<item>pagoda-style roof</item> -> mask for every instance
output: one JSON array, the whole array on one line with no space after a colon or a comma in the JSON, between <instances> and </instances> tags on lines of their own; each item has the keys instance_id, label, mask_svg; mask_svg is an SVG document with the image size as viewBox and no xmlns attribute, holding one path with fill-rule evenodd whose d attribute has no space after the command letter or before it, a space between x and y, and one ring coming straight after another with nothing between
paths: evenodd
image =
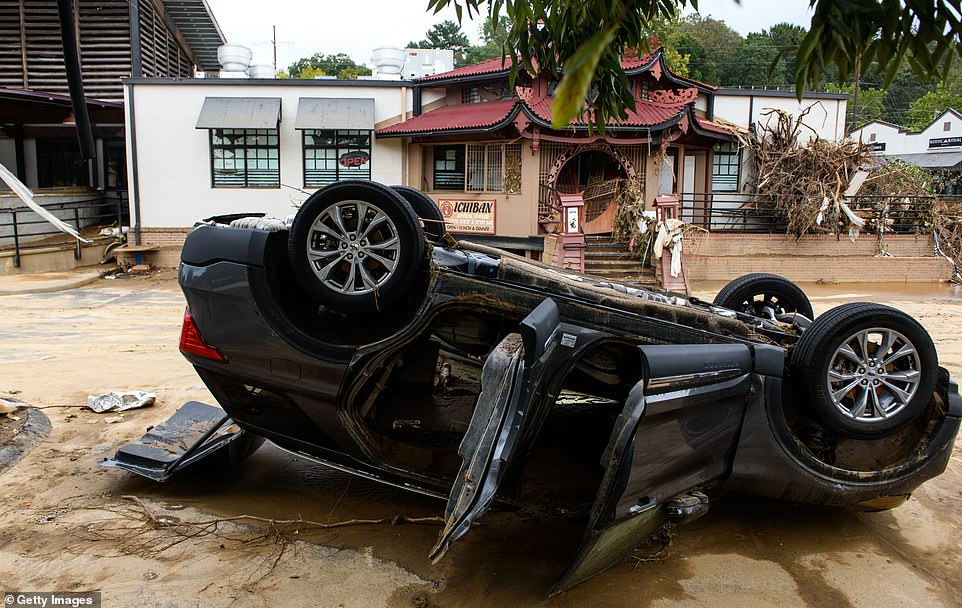
<instances>
[{"instance_id":1,"label":"pagoda-style roof","mask_svg":"<svg viewBox=\"0 0 962 608\"><path fill-rule=\"evenodd\" d=\"M511 61L509 57L491 59L452 70L415 79L416 83L433 86L450 83L486 80L496 76L507 76L511 67ZM643 57L632 54L626 55L621 62L622 67L629 76L651 71L658 80L663 74L669 81L681 86L690 86L703 91L714 91L716 87L682 76L677 75L670 71L665 60L663 50L659 48Z\"/></svg>"},{"instance_id":2,"label":"pagoda-style roof","mask_svg":"<svg viewBox=\"0 0 962 608\"><path fill-rule=\"evenodd\" d=\"M551 89L547 77L543 76L516 88L512 98L466 103L456 103L431 110L402 122L377 130L377 137L426 137L450 135L473 135L497 132L509 127L524 137L584 138L593 127L589 122L590 117L581 116L562 129L552 127L554 98L547 94ZM635 108L627 111L627 117L609 121L604 130L624 134L629 138L676 137L690 132L713 139L731 139L731 132L694 113L694 104L701 93L712 95L713 87L675 76L668 70L662 50L658 50L644 57L628 56L621 63L628 76L650 75L643 87L632 81L632 90L636 91ZM443 73L416 79L419 86L445 86L500 78L508 73L510 66L498 58Z\"/></svg>"}]
</instances>

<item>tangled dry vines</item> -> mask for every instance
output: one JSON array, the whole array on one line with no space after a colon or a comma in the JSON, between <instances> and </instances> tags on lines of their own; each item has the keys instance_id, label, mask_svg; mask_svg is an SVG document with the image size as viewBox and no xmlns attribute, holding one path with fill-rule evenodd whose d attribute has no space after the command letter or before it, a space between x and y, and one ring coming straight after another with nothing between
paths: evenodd
<instances>
[{"instance_id":1,"label":"tangled dry vines","mask_svg":"<svg viewBox=\"0 0 962 608\"><path fill-rule=\"evenodd\" d=\"M795 118L781 110L770 110L763 113L756 136L745 141L750 151L755 177L755 190L762 196L753 204L769 212L774 211L777 217L786 222L788 232L798 237L809 231L835 232L847 226L851 221L845 212L843 196L857 170L871 160L871 154L868 148L854 141L831 142L815 136L805 144L801 143L803 131L812 129L803 121L815 106L809 106Z\"/></svg>"}]
</instances>

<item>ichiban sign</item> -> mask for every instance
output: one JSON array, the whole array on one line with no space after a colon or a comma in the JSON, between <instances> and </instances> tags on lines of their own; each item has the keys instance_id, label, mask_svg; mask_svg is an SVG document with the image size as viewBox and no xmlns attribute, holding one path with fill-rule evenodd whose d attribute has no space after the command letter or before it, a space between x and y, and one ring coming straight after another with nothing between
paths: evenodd
<instances>
[{"instance_id":1,"label":"ichiban sign","mask_svg":"<svg viewBox=\"0 0 962 608\"><path fill-rule=\"evenodd\" d=\"M496 225L495 221L496 213L494 200L454 200L442 199L437 203L444 219L448 231L452 233L495 234Z\"/></svg>"}]
</instances>

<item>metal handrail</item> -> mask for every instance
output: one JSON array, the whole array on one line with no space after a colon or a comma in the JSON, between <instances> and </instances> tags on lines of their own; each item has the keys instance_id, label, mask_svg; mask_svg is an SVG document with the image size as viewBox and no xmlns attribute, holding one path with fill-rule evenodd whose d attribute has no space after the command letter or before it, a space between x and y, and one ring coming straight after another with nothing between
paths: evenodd
<instances>
[{"instance_id":1,"label":"metal handrail","mask_svg":"<svg viewBox=\"0 0 962 608\"><path fill-rule=\"evenodd\" d=\"M30 209L22 207L0 208L0 251L13 250L15 267L21 267L21 256L24 251L52 247L61 247L68 244L72 246L75 259L79 260L81 256L81 242L49 225L47 221ZM65 212L73 217L61 218L78 231L94 227L123 226L127 217L126 198L122 195L112 200L100 197L71 201L43 204L44 208L52 212ZM47 226L47 229L36 229L35 226Z\"/></svg>"}]
</instances>

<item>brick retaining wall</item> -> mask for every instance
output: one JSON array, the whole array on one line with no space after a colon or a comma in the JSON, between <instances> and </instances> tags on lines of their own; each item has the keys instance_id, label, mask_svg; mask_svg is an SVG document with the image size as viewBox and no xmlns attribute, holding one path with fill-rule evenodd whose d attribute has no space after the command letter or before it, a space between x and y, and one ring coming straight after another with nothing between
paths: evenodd
<instances>
[{"instance_id":1,"label":"brick retaining wall","mask_svg":"<svg viewBox=\"0 0 962 608\"><path fill-rule=\"evenodd\" d=\"M853 242L844 235L839 239L831 235L805 235L800 240L781 234L714 234L692 234L684 243L686 270L690 281L720 280L725 281L753 272L771 272L796 281L852 282L936 282L950 279L954 268L943 258L934 257L932 241L927 237L908 235L895 235L885 238L885 249L892 257L878 256L878 240L871 234L863 234Z\"/></svg>"}]
</instances>

